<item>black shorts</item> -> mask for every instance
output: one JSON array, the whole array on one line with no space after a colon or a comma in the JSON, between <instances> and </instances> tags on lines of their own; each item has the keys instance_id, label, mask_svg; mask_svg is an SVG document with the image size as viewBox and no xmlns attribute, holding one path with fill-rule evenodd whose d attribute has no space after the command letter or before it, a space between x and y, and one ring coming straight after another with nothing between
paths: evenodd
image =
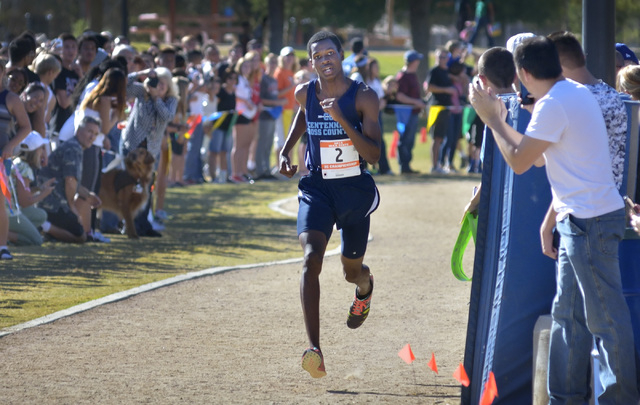
<instances>
[{"instance_id":1,"label":"black shorts","mask_svg":"<svg viewBox=\"0 0 640 405\"><path fill-rule=\"evenodd\" d=\"M79 237L84 234L84 229L77 216L70 211L66 212L61 209L54 213L47 211L47 220L52 224L59 228L63 229L71 233L75 236Z\"/></svg>"},{"instance_id":2,"label":"black shorts","mask_svg":"<svg viewBox=\"0 0 640 405\"><path fill-rule=\"evenodd\" d=\"M172 132L173 133L169 133L170 137L171 150L174 155L182 155L184 151L184 143L179 143L178 140L180 134Z\"/></svg>"},{"instance_id":3,"label":"black shorts","mask_svg":"<svg viewBox=\"0 0 640 405\"><path fill-rule=\"evenodd\" d=\"M239 114L237 119L236 124L242 124L240 125L252 123L251 122L253 121L250 119L249 119L241 114Z\"/></svg>"},{"instance_id":4,"label":"black shorts","mask_svg":"<svg viewBox=\"0 0 640 405\"><path fill-rule=\"evenodd\" d=\"M82 172L82 176L80 184L90 191L95 192L99 191L98 183L100 175L101 161L101 148L95 145L93 145L83 151Z\"/></svg>"},{"instance_id":5,"label":"black shorts","mask_svg":"<svg viewBox=\"0 0 640 405\"><path fill-rule=\"evenodd\" d=\"M443 109L445 110L440 111L433 126L433 137L439 139L443 139L446 137L449 125L450 117L450 111L447 109Z\"/></svg>"},{"instance_id":6,"label":"black shorts","mask_svg":"<svg viewBox=\"0 0 640 405\"><path fill-rule=\"evenodd\" d=\"M481 119L476 114L476 117L472 123L469 129L469 143L479 148L482 146L483 139L484 133L484 128L485 126Z\"/></svg>"},{"instance_id":7,"label":"black shorts","mask_svg":"<svg viewBox=\"0 0 640 405\"><path fill-rule=\"evenodd\" d=\"M311 172L310 174L301 178L299 184L299 208L297 226L298 235L309 230L314 230L323 232L329 241L334 224L341 230L342 242L342 253L345 257L353 259L364 256L367 245L370 222L370 214L376 210L380 200L378 191L374 181L370 174L364 173L359 176L341 179L329 180L324 180L319 172Z\"/></svg>"}]
</instances>

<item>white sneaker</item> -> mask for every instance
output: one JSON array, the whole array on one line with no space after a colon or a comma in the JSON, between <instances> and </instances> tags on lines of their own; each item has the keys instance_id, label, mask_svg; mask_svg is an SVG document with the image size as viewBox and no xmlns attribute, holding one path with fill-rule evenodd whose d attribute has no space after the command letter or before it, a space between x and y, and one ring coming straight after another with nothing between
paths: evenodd
<instances>
[{"instance_id":1,"label":"white sneaker","mask_svg":"<svg viewBox=\"0 0 640 405\"><path fill-rule=\"evenodd\" d=\"M166 211L162 210L156 210L155 215L155 219L159 219L162 221L164 221L168 219L169 218L169 214Z\"/></svg>"},{"instance_id":2,"label":"white sneaker","mask_svg":"<svg viewBox=\"0 0 640 405\"><path fill-rule=\"evenodd\" d=\"M215 181L215 182L220 184L224 184L226 183L228 178L228 174L226 170L220 170Z\"/></svg>"},{"instance_id":3,"label":"white sneaker","mask_svg":"<svg viewBox=\"0 0 640 405\"><path fill-rule=\"evenodd\" d=\"M165 226L162 222L161 220L155 219L152 221L150 221L153 230L157 232L160 232L165 230Z\"/></svg>"},{"instance_id":4,"label":"white sneaker","mask_svg":"<svg viewBox=\"0 0 640 405\"><path fill-rule=\"evenodd\" d=\"M110 243L111 239L107 237L106 237L98 231L94 231L88 235L88 239L90 239L90 241L104 243Z\"/></svg>"}]
</instances>

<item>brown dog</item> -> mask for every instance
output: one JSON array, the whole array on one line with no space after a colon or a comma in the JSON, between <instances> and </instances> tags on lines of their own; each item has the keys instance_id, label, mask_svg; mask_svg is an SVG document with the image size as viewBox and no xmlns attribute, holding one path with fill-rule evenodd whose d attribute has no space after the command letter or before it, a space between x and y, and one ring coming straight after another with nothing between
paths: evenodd
<instances>
[{"instance_id":1,"label":"brown dog","mask_svg":"<svg viewBox=\"0 0 640 405\"><path fill-rule=\"evenodd\" d=\"M138 238L134 223L135 216L148 200L148 191L152 178L154 158L145 148L138 148L127 155L124 162L127 170L114 169L102 174L99 196L102 202L101 208L111 211L118 215L119 219L124 219L126 232L129 238Z\"/></svg>"}]
</instances>

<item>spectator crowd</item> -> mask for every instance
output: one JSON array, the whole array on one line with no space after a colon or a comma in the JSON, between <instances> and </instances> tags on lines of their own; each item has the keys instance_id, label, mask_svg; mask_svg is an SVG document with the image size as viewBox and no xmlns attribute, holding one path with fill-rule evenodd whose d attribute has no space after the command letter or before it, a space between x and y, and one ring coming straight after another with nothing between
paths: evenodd
<instances>
[{"instance_id":1,"label":"spectator crowd","mask_svg":"<svg viewBox=\"0 0 640 405\"><path fill-rule=\"evenodd\" d=\"M152 44L145 50L135 49L124 36L87 31L78 37L65 32L52 40L26 31L3 48L0 63L0 147L4 168L0 173L0 185L5 198L5 209L0 211L0 260L11 260L9 245L41 245L45 239L76 243L92 242L107 243L110 239L104 234L125 232L124 211L101 209L105 188L114 190L121 208L136 197L135 232L126 232L128 237L160 237L169 215L164 208L166 189L205 182L247 184L278 179L278 157L297 109L294 95L295 87L316 77L306 56L298 59L293 48L286 46L277 54L264 52L263 44L255 40L233 43L223 57L217 43L189 35L176 44ZM471 45L455 39L434 51L436 60L425 82L421 84L416 73L425 56L412 49L404 54L404 67L395 75L380 77L381 67L378 60L370 55L361 37L350 41L350 52L343 61L344 72L353 80L363 82L379 96L381 125L385 116L398 123L391 145L382 144L381 160L371 170L378 175L392 175L388 157L397 155L401 175L418 174L411 165L420 118L428 116L428 130L433 138L431 150L432 173L481 172L480 150L484 126L467 102L468 85L477 71L477 57L470 53ZM617 56L618 90L640 100L640 67L633 51L619 43ZM143 147L153 160L153 180L148 182L144 173L135 174L126 156ZM306 140L303 136L298 151L300 173L304 176ZM101 174L117 169L124 173L104 185Z\"/></svg>"}]
</instances>

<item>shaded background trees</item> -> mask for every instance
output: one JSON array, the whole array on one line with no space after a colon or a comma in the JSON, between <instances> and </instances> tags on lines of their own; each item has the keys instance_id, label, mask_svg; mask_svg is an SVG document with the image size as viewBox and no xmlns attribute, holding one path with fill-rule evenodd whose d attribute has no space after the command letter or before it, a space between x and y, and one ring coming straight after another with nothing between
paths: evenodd
<instances>
[{"instance_id":1,"label":"shaded background trees","mask_svg":"<svg viewBox=\"0 0 640 405\"><path fill-rule=\"evenodd\" d=\"M270 50L276 52L284 45L304 45L311 34L323 27L339 31L346 41L351 33L372 33L376 25L381 26L387 24L387 8L393 4L393 25L406 27L413 47L421 53L426 53L449 38L431 35L435 27L441 27L439 33L449 29L449 36L455 35L453 28L456 22L455 6L460 0L219 0L192 0L177 2L177 9L180 15L208 16L214 6L221 15L233 15L237 24L247 21L254 31L258 26L265 35L264 40ZM5 0L0 3L0 39L7 41L27 28L51 36L64 31L70 31L77 35L87 28L99 31L105 29L120 35L123 25L123 5L128 7L128 26L138 25L138 15L145 13L156 13L167 16L170 0ZM523 30L545 33L553 30L566 29L579 33L581 29L582 0L552 0L520 1L494 0L497 21L503 23L503 37L496 42L504 44L504 38ZM616 40L635 46L640 45L640 3L636 0L616 0ZM419 74L424 77L428 64L423 63ZM473 8L475 0L467 0ZM138 38L145 41L148 37Z\"/></svg>"}]
</instances>

